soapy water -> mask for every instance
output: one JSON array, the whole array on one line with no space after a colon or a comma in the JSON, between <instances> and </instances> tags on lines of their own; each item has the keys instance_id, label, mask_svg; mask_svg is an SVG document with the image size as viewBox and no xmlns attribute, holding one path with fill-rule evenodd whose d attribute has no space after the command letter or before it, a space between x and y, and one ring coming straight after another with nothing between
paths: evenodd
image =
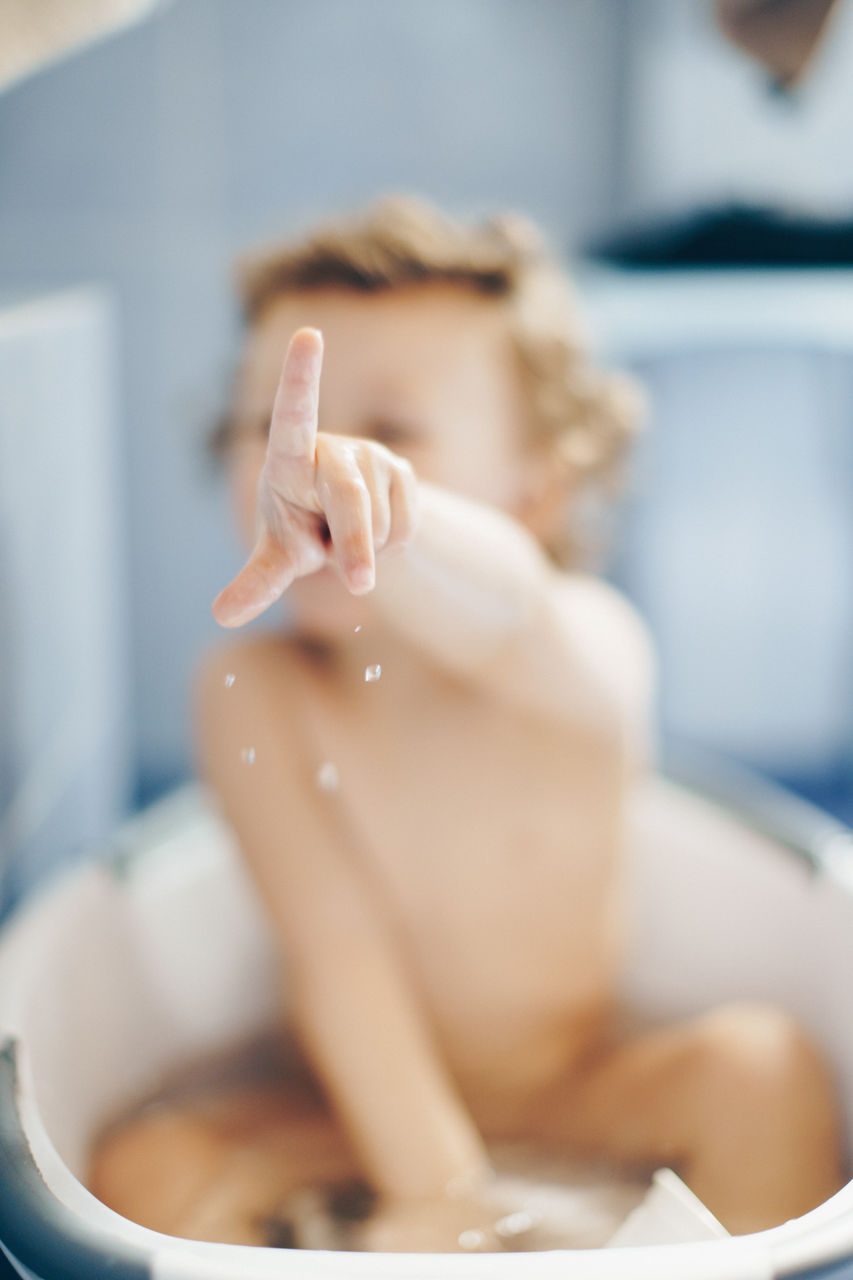
<instances>
[{"instance_id":1,"label":"soapy water","mask_svg":"<svg viewBox=\"0 0 853 1280\"><path fill-rule=\"evenodd\" d=\"M489 1232L478 1226L465 1229L456 1236L459 1249L466 1253L492 1252L496 1245L500 1252L535 1252L567 1248L602 1248L642 1200L644 1192L639 1182L629 1183L601 1170L595 1178L579 1167L550 1170L546 1164L542 1180L536 1152L510 1149L491 1148L497 1163L510 1166L504 1184L509 1193L517 1196L531 1207L497 1220ZM314 1188L314 1202L308 1222L299 1193L282 1201L281 1217L290 1229L290 1247L346 1249L357 1248L357 1234L351 1230L355 1222L369 1220L375 1208L362 1190L363 1211L356 1216L341 1212L342 1193L348 1188ZM517 1219L524 1229L506 1230L507 1220ZM511 1166L521 1164L525 1171L518 1176Z\"/></svg>"},{"instance_id":2,"label":"soapy water","mask_svg":"<svg viewBox=\"0 0 853 1280\"><path fill-rule=\"evenodd\" d=\"M332 761L326 761L319 766L315 774L315 783L320 790L327 792L331 792L337 790L339 785L339 776L337 767Z\"/></svg>"},{"instance_id":3,"label":"soapy water","mask_svg":"<svg viewBox=\"0 0 853 1280\"><path fill-rule=\"evenodd\" d=\"M226 688L231 688L234 684L237 676L233 673L229 673L225 675L224 683Z\"/></svg>"},{"instance_id":4,"label":"soapy water","mask_svg":"<svg viewBox=\"0 0 853 1280\"><path fill-rule=\"evenodd\" d=\"M537 1224L540 1216L522 1208L501 1218L494 1223L495 1234L503 1241L510 1241L528 1234ZM461 1231L457 1241L460 1248L466 1251L481 1251L487 1246L487 1237L485 1232L477 1228Z\"/></svg>"},{"instance_id":5,"label":"soapy water","mask_svg":"<svg viewBox=\"0 0 853 1280\"><path fill-rule=\"evenodd\" d=\"M374 682L379 680L382 673L382 669L380 664L374 664L365 668L364 677L365 682Z\"/></svg>"},{"instance_id":6,"label":"soapy water","mask_svg":"<svg viewBox=\"0 0 853 1280\"><path fill-rule=\"evenodd\" d=\"M241 752L241 759L244 764L250 765L254 764L256 755L254 747L244 747Z\"/></svg>"}]
</instances>

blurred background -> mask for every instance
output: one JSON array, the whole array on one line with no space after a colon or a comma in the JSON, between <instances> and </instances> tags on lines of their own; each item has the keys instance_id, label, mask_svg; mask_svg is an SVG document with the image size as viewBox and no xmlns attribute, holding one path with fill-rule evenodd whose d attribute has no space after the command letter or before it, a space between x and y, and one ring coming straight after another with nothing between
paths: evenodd
<instances>
[{"instance_id":1,"label":"blurred background","mask_svg":"<svg viewBox=\"0 0 853 1280\"><path fill-rule=\"evenodd\" d=\"M635 369L650 390L651 418L617 517L606 572L634 598L653 628L661 653L660 736L664 758L695 745L779 780L849 821L853 811L853 0L299 0L0 0L0 838L6 905L46 869L105 839L118 819L191 775L187 688L199 654L216 636L208 604L240 561L219 478L203 443L226 393L239 339L229 268L236 252L389 190L413 190L462 215L512 207L532 215L573 262L602 356Z\"/></svg>"}]
</instances>

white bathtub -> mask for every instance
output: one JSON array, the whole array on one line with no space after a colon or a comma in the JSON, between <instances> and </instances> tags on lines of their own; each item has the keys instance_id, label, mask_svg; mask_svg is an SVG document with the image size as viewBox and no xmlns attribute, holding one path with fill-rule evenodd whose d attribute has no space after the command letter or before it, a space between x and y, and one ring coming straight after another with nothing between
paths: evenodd
<instances>
[{"instance_id":1,"label":"white bathtub","mask_svg":"<svg viewBox=\"0 0 853 1280\"><path fill-rule=\"evenodd\" d=\"M239 1280L369 1277L408 1280L494 1277L569 1278L573 1280L767 1280L771 1277L853 1277L853 1183L812 1213L768 1232L708 1242L620 1249L484 1255L416 1255L325 1253L197 1243L158 1234L121 1218L96 1200L82 1185L90 1139L103 1120L156 1085L164 1071L253 1034L275 1017L270 937L227 832L199 790L179 792L121 831L110 859L75 870L17 914L0 939L0 1242L19 1275L53 1280ZM853 843L846 829L783 794L738 785L723 806L680 784L656 779L637 801L634 869L636 910L624 981L625 997L642 1011L674 1017L732 998L768 998L788 1008L810 1029L836 1065L848 1123L847 1150L853 1150Z\"/></svg>"}]
</instances>

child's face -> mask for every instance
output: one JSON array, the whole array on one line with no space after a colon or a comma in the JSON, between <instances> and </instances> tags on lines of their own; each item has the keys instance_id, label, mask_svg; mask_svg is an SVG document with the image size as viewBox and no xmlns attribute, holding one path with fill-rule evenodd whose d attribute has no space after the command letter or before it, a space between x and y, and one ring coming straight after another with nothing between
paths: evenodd
<instances>
[{"instance_id":1,"label":"child's face","mask_svg":"<svg viewBox=\"0 0 853 1280\"><path fill-rule=\"evenodd\" d=\"M522 516L534 466L541 464L530 437L503 304L455 285L427 284L370 295L335 289L286 296L269 306L249 334L237 392L236 418L251 430L232 452L231 472L239 522L248 542L252 540L255 492L266 444L266 431L286 349L293 331L306 324L323 331L325 347L319 406L319 431L375 439L410 460L419 478ZM366 601L351 601L330 570L293 584L287 596L298 612L345 624L356 611L362 615Z\"/></svg>"}]
</instances>

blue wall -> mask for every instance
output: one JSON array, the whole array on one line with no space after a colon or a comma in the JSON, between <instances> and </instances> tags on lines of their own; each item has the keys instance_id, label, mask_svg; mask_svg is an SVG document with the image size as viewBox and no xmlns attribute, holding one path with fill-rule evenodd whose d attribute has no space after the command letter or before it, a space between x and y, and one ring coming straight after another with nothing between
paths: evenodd
<instances>
[{"instance_id":1,"label":"blue wall","mask_svg":"<svg viewBox=\"0 0 853 1280\"><path fill-rule=\"evenodd\" d=\"M208 603L239 562L219 482L204 457L204 435L225 394L237 339L228 264L240 249L391 189L416 189L461 213L511 206L530 212L568 250L602 234L629 211L676 209L733 195L778 199L787 192L801 209L853 209L845 111L853 52L853 4L794 102L770 101L762 73L722 41L703 6L643 0L174 0L149 21L70 58L0 96L0 292L35 294L85 282L100 285L114 298L118 332L119 502L124 515L132 725L137 792L150 795L189 769L187 689L198 652L216 636ZM663 670L665 720L818 791L823 777L836 793L853 790L853 707L849 680L814 668L821 644L837 665L850 639L850 594L814 619L801 609L779 660L779 625L739 645L738 610L723 607L732 590L696 564L694 589L719 592L718 629L690 654L688 684L682 645ZM797 486L796 451L779 449L774 404L733 347L715 368L714 387L740 424L749 396L761 406L744 421L753 468L764 478L766 497L753 512L762 534L752 547L786 545L787 493L803 493L796 519L816 522L809 546L834 533L824 566L843 579L853 543L841 495L850 477L809 430L844 432L844 413L826 423L827 380L816 375L814 396L787 425L815 465L809 496ZM656 505L655 547L705 545L714 534L702 522L715 503L684 496L677 463L699 384L688 376L691 358L683 344L677 368L663 354L650 375L661 394L653 452L658 469L644 496ZM648 581L675 584L685 564L659 551L622 556L627 583L656 620ZM770 556L773 600L813 599L812 565ZM770 689L745 733L736 688ZM810 674L794 697L776 689L798 665ZM630 526L639 544L652 525L641 514ZM791 713L778 733L777 698L788 698ZM724 649L744 664L720 677Z\"/></svg>"},{"instance_id":2,"label":"blue wall","mask_svg":"<svg viewBox=\"0 0 853 1280\"><path fill-rule=\"evenodd\" d=\"M0 288L31 292L94 280L113 289L118 302L123 503L127 511L135 730L138 772L143 792L183 772L187 762L186 689L197 652L214 635L208 604L237 560L217 483L205 466L201 441L226 387L235 339L227 266L234 252L342 205L361 202L386 189L415 188L460 212L512 205L529 211L567 246L607 224L614 212L621 41L618 0L430 0L426 4L377 0L180 0L155 18L50 68L0 98Z\"/></svg>"}]
</instances>

